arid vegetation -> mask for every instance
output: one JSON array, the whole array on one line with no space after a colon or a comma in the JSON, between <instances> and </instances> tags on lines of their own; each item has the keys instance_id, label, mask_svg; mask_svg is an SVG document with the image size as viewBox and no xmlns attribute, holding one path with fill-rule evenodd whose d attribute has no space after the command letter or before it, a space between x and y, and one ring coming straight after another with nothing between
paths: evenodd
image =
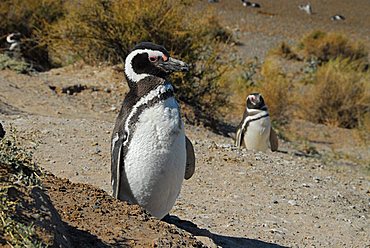
<instances>
[{"instance_id":1,"label":"arid vegetation","mask_svg":"<svg viewBox=\"0 0 370 248\"><path fill-rule=\"evenodd\" d=\"M231 102L244 102L245 96L252 91L259 91L264 95L269 105L275 124L282 125L294 117L303 118L313 122L333 125L348 128L353 128L367 125L370 100L369 91L369 68L368 53L362 43L352 41L341 34L318 31L307 34L294 47L284 43L270 51L269 55L261 65L257 61L240 63L221 54L232 49L228 44L233 38L231 33L221 26L210 12L203 15L191 14L186 9L195 1L182 1L162 0L157 2L121 0L112 2L100 0L68 1L47 0L49 1L6 1L0 4L1 27L0 32L2 49L6 50L5 36L12 32L20 32L22 36L22 59L18 65L6 54L1 55L0 68L11 68L20 72L66 65L82 60L89 64L121 64L132 46L141 41L152 41L165 46L175 56L180 57L192 65L191 73L175 75L174 80L179 100L193 109L187 117L190 122L202 122L211 126L234 107L230 101L230 96L239 99ZM289 63L298 64L302 69L298 72L292 73L285 69ZM188 15L185 21L183 15Z\"/></svg>"},{"instance_id":2,"label":"arid vegetation","mask_svg":"<svg viewBox=\"0 0 370 248\"><path fill-rule=\"evenodd\" d=\"M293 118L301 118L312 122L346 128L368 128L370 99L370 86L368 53L361 43L351 41L339 34L316 31L305 36L296 46L292 47L284 43L270 51L269 55L258 69L259 75L255 74L256 81L252 86L247 79L244 83L248 86L246 91L259 91L264 95L276 124L282 124ZM295 71L288 67L300 69Z\"/></svg>"},{"instance_id":3,"label":"arid vegetation","mask_svg":"<svg viewBox=\"0 0 370 248\"><path fill-rule=\"evenodd\" d=\"M33 188L41 185L39 178L41 174L32 159L32 154L21 148L17 142L14 130L9 130L7 137L0 141L0 176L1 180L0 189L0 233L6 243L12 247L45 247L47 242L41 238L41 230L39 224L35 226L35 222L30 220L31 209L35 207L29 204L30 199L26 197L23 198L19 197L26 193L29 194Z\"/></svg>"},{"instance_id":4,"label":"arid vegetation","mask_svg":"<svg viewBox=\"0 0 370 248\"><path fill-rule=\"evenodd\" d=\"M7 34L19 31L22 35L22 53L25 61L34 65L36 69L47 69L53 66L63 66L82 60L89 64L115 64L122 63L124 58L132 47L140 41L149 41L164 45L173 55L181 58L194 68L185 76L180 75L176 76L174 81L179 99L192 107L196 118L217 120L220 116L217 111L227 100L228 95L219 87L218 80L227 66L227 61L222 61L218 55L221 48L232 38L230 33L219 25L212 15L206 13L201 16L187 12L186 7L194 1L180 1L164 0L156 2L123 0L110 2L102 0L66 1L48 0L50 1L29 1L29 4L21 1L5 1L0 4L1 28L0 35L3 39L2 45L5 50L5 38ZM184 19L185 14L188 18Z\"/></svg>"},{"instance_id":5,"label":"arid vegetation","mask_svg":"<svg viewBox=\"0 0 370 248\"><path fill-rule=\"evenodd\" d=\"M0 5L0 114L7 135L0 142L0 246L21 247L73 246L100 247L113 246L144 247L201 246L200 241L216 246L229 247L311 246L322 247L360 247L367 244L368 199L370 114L370 78L368 44L353 38L358 31L365 32L353 17L354 8L345 22L331 22L318 7L316 14L289 24L277 3L262 4L263 11L241 7L240 1L220 1L216 3L192 0L161 0L157 1L127 0L1 0ZM110 139L114 119L127 90L122 73L124 59L132 47L140 41L151 41L165 46L173 56L191 64L191 72L174 74L172 78L186 124L187 135L192 141L196 152L197 170L193 178L186 182L171 215L178 216L181 230L152 218L143 210L114 199L108 194L111 189L110 172ZM258 153L233 147L233 128L244 112L246 95L260 91L266 100L274 127L281 141L278 152ZM10 50L5 37L14 31L21 34L19 54ZM303 33L318 28L337 32L318 31ZM290 18L294 17L297 6L293 6ZM21 132L18 139L13 124ZM34 161L44 169L41 173ZM213 127L212 132L201 126ZM274 47L264 56L267 48ZM288 37L288 32L297 34Z\"/></svg>"}]
</instances>

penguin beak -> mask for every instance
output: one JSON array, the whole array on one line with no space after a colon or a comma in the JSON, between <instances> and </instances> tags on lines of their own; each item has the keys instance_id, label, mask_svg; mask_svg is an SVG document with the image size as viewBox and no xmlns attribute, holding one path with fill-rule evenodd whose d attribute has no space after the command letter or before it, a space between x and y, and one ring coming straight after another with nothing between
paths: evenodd
<instances>
[{"instance_id":1,"label":"penguin beak","mask_svg":"<svg viewBox=\"0 0 370 248\"><path fill-rule=\"evenodd\" d=\"M159 67L168 73L179 71L189 71L189 66L184 62L170 57L166 60L161 60L158 64Z\"/></svg>"}]
</instances>

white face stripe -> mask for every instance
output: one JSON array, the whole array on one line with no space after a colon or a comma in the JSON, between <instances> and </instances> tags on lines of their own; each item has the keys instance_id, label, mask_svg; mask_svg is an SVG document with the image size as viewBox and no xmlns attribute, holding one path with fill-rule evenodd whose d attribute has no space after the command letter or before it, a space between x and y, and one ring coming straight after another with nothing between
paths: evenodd
<instances>
[{"instance_id":1,"label":"white face stripe","mask_svg":"<svg viewBox=\"0 0 370 248\"><path fill-rule=\"evenodd\" d=\"M129 139L130 134L129 132L129 128L128 126L131 119L136 113L139 107L147 103L156 97L157 97L162 93L164 93L169 90L173 90L173 88L171 84L163 84L165 85L160 85L156 88L152 90L145 96L140 99L133 107L131 111L126 120L124 128L127 134L126 140L124 141L123 145L126 145Z\"/></svg>"},{"instance_id":2,"label":"white face stripe","mask_svg":"<svg viewBox=\"0 0 370 248\"><path fill-rule=\"evenodd\" d=\"M125 72L127 76L131 81L136 82L137 82L143 79L148 76L150 75L148 74L138 74L133 70L132 65L131 63L133 58L138 54L148 53L148 56L151 57L158 56L163 57L164 55L163 53L157 50L145 49L137 49L139 50L135 50L128 55L125 61Z\"/></svg>"}]
</instances>

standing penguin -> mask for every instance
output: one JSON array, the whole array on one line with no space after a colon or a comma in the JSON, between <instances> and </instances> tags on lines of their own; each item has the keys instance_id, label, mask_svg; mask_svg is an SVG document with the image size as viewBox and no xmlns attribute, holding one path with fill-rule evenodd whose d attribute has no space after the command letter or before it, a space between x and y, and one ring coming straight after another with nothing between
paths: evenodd
<instances>
[{"instance_id":1,"label":"standing penguin","mask_svg":"<svg viewBox=\"0 0 370 248\"><path fill-rule=\"evenodd\" d=\"M245 146L248 150L265 151L270 148L273 151L277 151L278 147L278 141L277 136L275 132L272 128L270 119L267 107L261 94L257 93L252 93L247 97L247 101L246 108L244 112L242 120L237 128L235 144L238 147Z\"/></svg>"},{"instance_id":2,"label":"standing penguin","mask_svg":"<svg viewBox=\"0 0 370 248\"><path fill-rule=\"evenodd\" d=\"M188 66L182 61L172 58L169 53L164 47L148 42L144 42L135 46L125 60L125 75L130 89L124 100L113 131L112 138L111 182L113 189L113 196L121 200L127 201L133 204L139 204L157 218L161 219L171 210L180 192L183 179L188 179L193 175L195 167L195 159L193 147L189 139L185 136L183 123L181 118L179 105L174 96L173 87L166 77L174 71L188 71Z\"/></svg>"},{"instance_id":3,"label":"standing penguin","mask_svg":"<svg viewBox=\"0 0 370 248\"><path fill-rule=\"evenodd\" d=\"M20 59L21 57L21 34L17 32L15 33L9 34L6 38L6 40L9 45L9 50L8 54L16 59Z\"/></svg>"},{"instance_id":4,"label":"standing penguin","mask_svg":"<svg viewBox=\"0 0 370 248\"><path fill-rule=\"evenodd\" d=\"M1 121L0 124L0 140L4 137L6 133L4 129L3 128Z\"/></svg>"}]
</instances>

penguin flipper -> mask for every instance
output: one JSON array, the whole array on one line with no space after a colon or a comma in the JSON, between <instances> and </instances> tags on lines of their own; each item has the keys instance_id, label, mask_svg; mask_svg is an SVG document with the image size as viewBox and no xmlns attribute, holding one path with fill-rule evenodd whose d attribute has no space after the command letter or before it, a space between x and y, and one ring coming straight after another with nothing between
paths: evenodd
<instances>
[{"instance_id":1,"label":"penguin flipper","mask_svg":"<svg viewBox=\"0 0 370 248\"><path fill-rule=\"evenodd\" d=\"M243 117L240 123L237 128L235 140L235 146L239 148L240 148L244 145L245 147L246 145L244 141L244 134L246 130L248 127L248 122L245 121L248 116L248 113L246 108L243 114Z\"/></svg>"},{"instance_id":2,"label":"penguin flipper","mask_svg":"<svg viewBox=\"0 0 370 248\"><path fill-rule=\"evenodd\" d=\"M111 180L113 192L113 197L118 198L119 194L120 176L121 166L124 166L123 161L121 157L122 149L122 144L123 143L118 140L116 142L112 141L112 146L111 165Z\"/></svg>"},{"instance_id":3,"label":"penguin flipper","mask_svg":"<svg viewBox=\"0 0 370 248\"><path fill-rule=\"evenodd\" d=\"M195 169L195 158L194 149L192 144L190 140L185 136L186 144L186 166L184 179L188 180L189 179L191 178L194 173Z\"/></svg>"},{"instance_id":4,"label":"penguin flipper","mask_svg":"<svg viewBox=\"0 0 370 248\"><path fill-rule=\"evenodd\" d=\"M113 193L113 197L122 200L126 201L135 205L136 201L129 186L124 166L125 166L124 161L124 155L123 151L124 147L123 143L126 138L125 134L124 136L119 137L117 132L117 136L116 141L113 137L112 142L112 146L111 169L111 177Z\"/></svg>"},{"instance_id":5,"label":"penguin flipper","mask_svg":"<svg viewBox=\"0 0 370 248\"><path fill-rule=\"evenodd\" d=\"M277 151L278 149L278 138L276 133L271 127L270 132L270 142L271 150L273 151Z\"/></svg>"},{"instance_id":6,"label":"penguin flipper","mask_svg":"<svg viewBox=\"0 0 370 248\"><path fill-rule=\"evenodd\" d=\"M244 136L242 128L238 128L236 133L235 144L236 147L241 148L242 144L243 144L243 140Z\"/></svg>"}]
</instances>

